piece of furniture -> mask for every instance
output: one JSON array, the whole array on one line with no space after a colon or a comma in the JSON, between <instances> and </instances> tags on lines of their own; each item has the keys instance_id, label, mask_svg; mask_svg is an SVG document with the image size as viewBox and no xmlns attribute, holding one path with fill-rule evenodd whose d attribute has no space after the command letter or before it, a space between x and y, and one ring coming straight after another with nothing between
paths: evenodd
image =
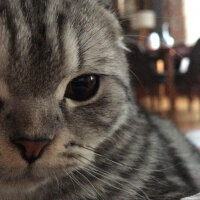
<instances>
[{"instance_id":1,"label":"piece of furniture","mask_svg":"<svg viewBox=\"0 0 200 200\"><path fill-rule=\"evenodd\" d=\"M155 99L158 99L158 101L161 101L162 97L162 93L160 91L160 86L164 84L165 84L165 73L159 74L161 73L157 73L156 68L156 63L157 59L161 56L159 51L147 51L144 49L140 48L137 44L132 41L128 40L127 47L132 51L127 53L127 57L130 65L130 72L132 80L132 84L135 91L136 98L137 98L140 103L145 96L149 96L151 98L151 102L152 110L155 106ZM159 102L158 105L160 105Z\"/></svg>"},{"instance_id":2,"label":"piece of furniture","mask_svg":"<svg viewBox=\"0 0 200 200\"><path fill-rule=\"evenodd\" d=\"M163 60L164 64L164 71L160 76L162 75L164 80L165 86L169 99L170 104L170 108L169 113L172 114L174 113L175 109L175 94L174 75L175 75L174 62L173 57L175 53L175 50L165 47L163 47L155 51L147 51L147 54L149 58L150 63L152 63L152 65L156 66L156 61L161 60Z\"/></svg>"},{"instance_id":3,"label":"piece of furniture","mask_svg":"<svg viewBox=\"0 0 200 200\"><path fill-rule=\"evenodd\" d=\"M179 91L177 87L177 77L180 77L179 69L181 61L184 57L189 57L190 55L191 48L184 45L180 45L173 48L171 48L163 47L156 51L148 51L148 53L150 57L154 55L155 59L163 59L165 65L166 85L166 93L169 99L170 105L170 114L172 114L173 115L175 111L175 102L176 98L178 95ZM191 79L190 75L188 78Z\"/></svg>"},{"instance_id":4,"label":"piece of furniture","mask_svg":"<svg viewBox=\"0 0 200 200\"><path fill-rule=\"evenodd\" d=\"M187 56L190 60L190 63L187 71L184 73L177 72L175 78L175 80L177 95L183 95L187 97L189 101L189 110L191 110L191 104L194 97L195 96L196 96L200 97L200 38L193 47L189 49L191 50L188 52L183 52L186 53L181 55Z\"/></svg>"},{"instance_id":5,"label":"piece of furniture","mask_svg":"<svg viewBox=\"0 0 200 200\"><path fill-rule=\"evenodd\" d=\"M200 95L200 48L200 41L192 48L186 46L182 44L172 48L163 47L155 51L151 50L141 49L137 44L132 41L128 41L127 45L131 52L127 54L128 59L130 64L130 70L133 84L136 91L136 96L139 101L145 96L148 95L151 97L152 105L155 98L157 98L159 105L164 95L160 91L160 85L165 87L166 94L169 100L170 105L169 114L173 115L175 111L175 104L177 96L183 95L187 97L189 101L189 109L192 101L192 96L196 95ZM180 68L183 59L189 58L191 61L187 72L183 73ZM160 74L157 68L157 61L160 60L164 63L164 71Z\"/></svg>"}]
</instances>

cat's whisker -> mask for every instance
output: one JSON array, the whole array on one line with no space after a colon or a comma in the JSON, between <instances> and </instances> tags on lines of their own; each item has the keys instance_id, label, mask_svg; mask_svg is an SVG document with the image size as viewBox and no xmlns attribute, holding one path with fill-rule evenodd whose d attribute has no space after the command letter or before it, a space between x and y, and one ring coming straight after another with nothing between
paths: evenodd
<instances>
[{"instance_id":1,"label":"cat's whisker","mask_svg":"<svg viewBox=\"0 0 200 200\"><path fill-rule=\"evenodd\" d=\"M60 185L59 180L55 172L54 173L54 177L56 181L58 188L60 188Z\"/></svg>"},{"instance_id":2,"label":"cat's whisker","mask_svg":"<svg viewBox=\"0 0 200 200\"><path fill-rule=\"evenodd\" d=\"M74 195L81 199L84 199L84 197L82 197L82 196L78 194L77 188L74 186L77 185L81 190L81 186L78 184L77 183L74 179L74 175L75 176L73 172L72 172L68 175L73 185L74 191L75 191Z\"/></svg>"},{"instance_id":3,"label":"cat's whisker","mask_svg":"<svg viewBox=\"0 0 200 200\"><path fill-rule=\"evenodd\" d=\"M90 164L89 169L91 169L98 173L105 178L108 178L106 177L110 174L108 173L105 171L104 171L101 169L92 164L92 167ZM124 182L131 186L132 187L136 188L135 189L140 191L145 194L146 198L149 199L145 192L142 190L138 188L126 180L124 178L123 181ZM121 184L119 182L115 181L116 183Z\"/></svg>"},{"instance_id":4,"label":"cat's whisker","mask_svg":"<svg viewBox=\"0 0 200 200\"><path fill-rule=\"evenodd\" d=\"M89 172L88 168L84 168L84 171L88 174L94 178L107 185L110 186L110 187L120 191L122 190L123 192L122 188L120 188L116 186L115 186L109 182L108 181L110 180L105 180L97 177L96 175L99 175L103 177L102 175L94 171L92 171L90 170ZM125 191L129 194L131 194L131 192L129 191ZM115 180L114 182L116 183Z\"/></svg>"},{"instance_id":5,"label":"cat's whisker","mask_svg":"<svg viewBox=\"0 0 200 200\"><path fill-rule=\"evenodd\" d=\"M94 162L92 162L88 159L83 156L79 155L81 157L87 160L88 162L89 160L91 165L88 166L88 168L92 170L92 171L105 178L106 180L109 175L110 175L109 173L105 171L100 168L99 168L92 163ZM124 182L138 190L142 192L145 196L147 200L149 200L148 195L142 190L133 185L124 179L123 178L123 182ZM122 186L124 186L120 184L122 183L117 182L119 181L113 180L114 182L121 185ZM76 159L84 164L87 164L85 163L76 157Z\"/></svg>"},{"instance_id":6,"label":"cat's whisker","mask_svg":"<svg viewBox=\"0 0 200 200\"><path fill-rule=\"evenodd\" d=\"M130 166L127 166L121 163L117 162L114 161L110 159L103 155L96 152L95 151L94 149L90 149L90 147L81 146L81 145L79 146L89 151L91 151L96 155L101 157L115 164L122 165L120 166L125 166L130 168Z\"/></svg>"},{"instance_id":7,"label":"cat's whisker","mask_svg":"<svg viewBox=\"0 0 200 200\"><path fill-rule=\"evenodd\" d=\"M95 187L87 177L83 174L77 170L76 169L76 173L77 173L83 177L89 184L90 185L92 185L90 186L94 189L95 193L100 197L100 199L104 200L103 199L101 195L97 190Z\"/></svg>"},{"instance_id":8,"label":"cat's whisker","mask_svg":"<svg viewBox=\"0 0 200 200\"><path fill-rule=\"evenodd\" d=\"M90 163L91 165L88 166L89 169L93 170L98 173L105 178L107 178L109 174L109 173L105 171L100 168L99 168L93 164L92 160ZM131 186L132 187L133 187L138 190L142 192L145 196L147 200L149 200L149 198L147 194L142 190L138 188L126 180L123 179L123 183L124 182ZM87 160L88 162L89 160L83 156L80 156L83 158ZM79 159L78 160L81 162ZM141 171L143 170L138 170Z\"/></svg>"},{"instance_id":9,"label":"cat's whisker","mask_svg":"<svg viewBox=\"0 0 200 200\"><path fill-rule=\"evenodd\" d=\"M134 70L131 70L130 68L128 69L130 73L134 76L142 89L145 90L144 84L143 86L141 79L140 81L140 79L136 74L136 73L132 71Z\"/></svg>"},{"instance_id":10,"label":"cat's whisker","mask_svg":"<svg viewBox=\"0 0 200 200\"><path fill-rule=\"evenodd\" d=\"M86 146L87 150L88 150L93 152L99 156L105 158L103 159L110 161L112 164L116 164L127 168L132 169L136 171L142 171L146 172L146 170L138 169L131 166L127 165L126 164L114 161L109 158L106 157L106 156L95 152L95 149L90 149L87 147ZM150 171L155 172L160 172L167 171L176 167L177 166L181 164L181 163L181 162L174 165L164 168L160 169L149 169ZM79 154L78 156L81 157L86 160L90 162L90 163L95 165L94 161L90 160ZM106 162L106 164L110 164L108 163ZM80 147L84 148L83 146ZM91 146L90 148L92 148ZM140 155L139 153L138 155Z\"/></svg>"},{"instance_id":11,"label":"cat's whisker","mask_svg":"<svg viewBox=\"0 0 200 200\"><path fill-rule=\"evenodd\" d=\"M104 176L104 173L98 171L94 168L90 166L88 167L90 168L84 168L84 171L92 176L97 179L111 187L113 187L113 188L118 190L122 190L123 186L121 183L116 180L111 180L115 183L120 186L121 186L121 188L113 185L109 182L105 182L108 181L109 181L108 176L110 174L106 173ZM126 181L124 180L121 181L125 182L130 185L136 189L140 191L144 194L146 199L149 200L149 199L145 192L138 188L137 188ZM95 176L98 175L104 178L104 182L103 180L98 178L99 177ZM137 193L137 195L143 198L143 196L141 196L138 192L134 190L135 193ZM127 191L125 192L132 194L132 192L130 191L125 190ZM128 189L132 190L134 189L130 188ZM89 172L88 169L91 169ZM81 162L79 159L78 160ZM93 174L97 174L95 175Z\"/></svg>"},{"instance_id":12,"label":"cat's whisker","mask_svg":"<svg viewBox=\"0 0 200 200\"><path fill-rule=\"evenodd\" d=\"M80 189L84 190L83 189L86 191L87 191L88 194L92 194L91 193L88 189L89 188L85 187L86 186L82 183L80 181L77 176L74 175L73 178L74 182L80 187ZM77 172L77 170L73 170L76 172Z\"/></svg>"},{"instance_id":13,"label":"cat's whisker","mask_svg":"<svg viewBox=\"0 0 200 200\"><path fill-rule=\"evenodd\" d=\"M88 195L92 197L90 198L94 198L94 194L92 192L88 187L84 185L84 183L82 183L82 180L80 176L79 177L75 176L75 179L82 185L83 185L83 189L84 187L85 191L87 191ZM82 175L83 178L84 176L77 170L75 170L73 171L80 175ZM94 189L93 186L92 188Z\"/></svg>"},{"instance_id":14,"label":"cat's whisker","mask_svg":"<svg viewBox=\"0 0 200 200\"><path fill-rule=\"evenodd\" d=\"M76 197L77 195L77 190L75 186L73 176L73 172L70 176L70 174L67 176L71 179L70 180L72 183L75 193Z\"/></svg>"},{"instance_id":15,"label":"cat's whisker","mask_svg":"<svg viewBox=\"0 0 200 200\"><path fill-rule=\"evenodd\" d=\"M107 174L109 173L104 170L96 166L94 162L88 159L83 156L80 155L78 156L86 160L87 162L88 160L90 164L88 165L91 166L97 170L101 171L99 172L106 174L104 175L109 175ZM84 161L83 164L85 164ZM79 161L81 161L80 159Z\"/></svg>"},{"instance_id":16,"label":"cat's whisker","mask_svg":"<svg viewBox=\"0 0 200 200\"><path fill-rule=\"evenodd\" d=\"M176 51L173 47L168 47L168 45L163 42L160 43L166 48L170 49L173 53L181 58L183 58L183 56ZM143 38L148 38L146 36L138 35L123 35L126 37L134 37L132 38L136 37L134 38L138 37ZM136 42L138 41L136 40L135 40Z\"/></svg>"},{"instance_id":17,"label":"cat's whisker","mask_svg":"<svg viewBox=\"0 0 200 200\"><path fill-rule=\"evenodd\" d=\"M135 37L146 38L146 36L142 36L137 34L133 35L127 35L125 34L122 36L127 37Z\"/></svg>"},{"instance_id":18,"label":"cat's whisker","mask_svg":"<svg viewBox=\"0 0 200 200\"><path fill-rule=\"evenodd\" d=\"M138 188L132 184L127 181L123 179L122 182L128 184L129 186L127 187L131 190L132 190L134 189L132 188L137 189L133 191L137 193L137 195L139 195L140 197L144 197L140 195L139 194L137 191L137 190L143 193L146 199L149 200L150 200L148 197L148 196L143 190ZM107 176L106 176L100 172L96 170L92 171L95 173L96 173L106 179L107 179ZM123 186L124 185L119 182L115 180L112 180L120 186L123 187Z\"/></svg>"}]
</instances>

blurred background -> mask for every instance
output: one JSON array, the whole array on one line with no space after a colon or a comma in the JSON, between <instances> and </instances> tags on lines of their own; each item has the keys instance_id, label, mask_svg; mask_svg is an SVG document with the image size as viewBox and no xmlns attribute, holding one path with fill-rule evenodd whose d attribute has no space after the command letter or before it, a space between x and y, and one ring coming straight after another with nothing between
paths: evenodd
<instances>
[{"instance_id":1,"label":"blurred background","mask_svg":"<svg viewBox=\"0 0 200 200\"><path fill-rule=\"evenodd\" d=\"M182 132L187 133L191 133L200 138L200 27L199 23L200 15L200 0L112 0L124 31L125 41L129 50L127 56L130 66L131 81L135 97L141 105L163 117L171 119L175 122Z\"/></svg>"}]
</instances>

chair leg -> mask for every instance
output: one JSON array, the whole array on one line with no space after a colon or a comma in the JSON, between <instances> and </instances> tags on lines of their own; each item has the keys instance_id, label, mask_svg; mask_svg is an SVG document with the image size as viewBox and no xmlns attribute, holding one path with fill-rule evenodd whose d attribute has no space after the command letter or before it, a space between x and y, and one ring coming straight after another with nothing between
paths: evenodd
<instances>
[{"instance_id":1,"label":"chair leg","mask_svg":"<svg viewBox=\"0 0 200 200\"><path fill-rule=\"evenodd\" d=\"M188 101L188 112L192 112L192 109L193 97L191 92L189 92Z\"/></svg>"},{"instance_id":2,"label":"chair leg","mask_svg":"<svg viewBox=\"0 0 200 200\"><path fill-rule=\"evenodd\" d=\"M165 96L165 86L163 84L159 84L158 89L158 108L160 112L162 110L163 100Z\"/></svg>"}]
</instances>

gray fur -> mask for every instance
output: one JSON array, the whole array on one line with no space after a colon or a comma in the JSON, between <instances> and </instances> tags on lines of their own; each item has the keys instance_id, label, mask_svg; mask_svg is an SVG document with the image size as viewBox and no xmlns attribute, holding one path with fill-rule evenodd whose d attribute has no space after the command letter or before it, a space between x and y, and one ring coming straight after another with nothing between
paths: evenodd
<instances>
[{"instance_id":1,"label":"gray fur","mask_svg":"<svg viewBox=\"0 0 200 200\"><path fill-rule=\"evenodd\" d=\"M200 157L192 145L185 140L172 124L149 114L139 108L132 97L127 64L124 51L119 44L123 35L119 24L115 16L104 8L105 3L92 0L14 0L0 0L0 24L1 44L0 77L1 81L0 98L4 104L0 113L0 199L5 200L19 199L24 200L103 200L177 199L194 194L200 190ZM77 102L63 98L67 84L74 78L83 74L96 74L100 76L100 88L96 95L86 102ZM45 150L40 158L30 166L21 156L19 151L10 140L22 137L33 139L52 139L51 143Z\"/></svg>"}]
</instances>

